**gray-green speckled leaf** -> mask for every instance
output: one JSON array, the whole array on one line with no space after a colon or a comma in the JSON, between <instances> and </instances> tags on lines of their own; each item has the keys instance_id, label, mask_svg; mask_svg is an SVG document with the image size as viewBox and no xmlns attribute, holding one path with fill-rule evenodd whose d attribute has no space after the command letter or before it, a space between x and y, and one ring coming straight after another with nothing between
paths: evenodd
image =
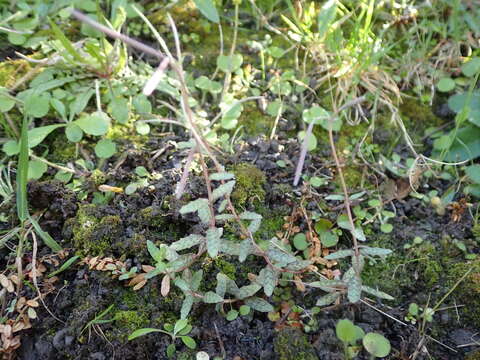
<instances>
[{"instance_id":1,"label":"gray-green speckled leaf","mask_svg":"<svg viewBox=\"0 0 480 360\"><path fill-rule=\"evenodd\" d=\"M196 234L192 234L179 240L175 242L170 245L170 248L176 251L179 251L187 249L197 245L204 241L204 237L200 235Z\"/></svg>"},{"instance_id":2,"label":"gray-green speckled leaf","mask_svg":"<svg viewBox=\"0 0 480 360\"><path fill-rule=\"evenodd\" d=\"M240 299L244 299L252 296L260 290L262 286L258 284L249 284L251 285L247 285L240 288L238 292L238 298Z\"/></svg>"},{"instance_id":3,"label":"gray-green speckled leaf","mask_svg":"<svg viewBox=\"0 0 480 360\"><path fill-rule=\"evenodd\" d=\"M330 293L323 296L317 299L316 306L326 306L331 304L337 300L339 298L340 294L341 293L335 292L334 293Z\"/></svg>"},{"instance_id":4,"label":"gray-green speckled leaf","mask_svg":"<svg viewBox=\"0 0 480 360\"><path fill-rule=\"evenodd\" d=\"M235 185L235 181L233 180L231 181L230 181L217 187L217 188L213 190L212 194L213 200L214 201L220 198L221 197L231 193L232 192Z\"/></svg>"},{"instance_id":5,"label":"gray-green speckled leaf","mask_svg":"<svg viewBox=\"0 0 480 360\"><path fill-rule=\"evenodd\" d=\"M221 237L223 233L223 228L209 228L207 231L206 235L207 243L207 249L208 253L211 257L215 257L218 255L221 245L222 241Z\"/></svg>"},{"instance_id":6,"label":"gray-green speckled leaf","mask_svg":"<svg viewBox=\"0 0 480 360\"><path fill-rule=\"evenodd\" d=\"M180 315L181 315L181 319L186 319L188 316L192 307L194 300L193 296L191 295L186 295L186 296L182 304Z\"/></svg>"},{"instance_id":7,"label":"gray-green speckled leaf","mask_svg":"<svg viewBox=\"0 0 480 360\"><path fill-rule=\"evenodd\" d=\"M376 296L376 297L388 300L394 300L394 298L388 294L386 293L370 287L363 285L361 290L372 295Z\"/></svg>"},{"instance_id":8,"label":"gray-green speckled leaf","mask_svg":"<svg viewBox=\"0 0 480 360\"><path fill-rule=\"evenodd\" d=\"M333 260L347 257L355 255L353 250L340 250L323 257L327 260Z\"/></svg>"},{"instance_id":9,"label":"gray-green speckled leaf","mask_svg":"<svg viewBox=\"0 0 480 360\"><path fill-rule=\"evenodd\" d=\"M348 287L347 296L350 302L354 303L358 302L361 298L362 285L361 281L359 277L355 275L355 276L352 277L348 283Z\"/></svg>"},{"instance_id":10,"label":"gray-green speckled leaf","mask_svg":"<svg viewBox=\"0 0 480 360\"><path fill-rule=\"evenodd\" d=\"M392 250L383 248L371 247L363 247L360 249L360 253L363 255L374 256L386 256L392 253Z\"/></svg>"},{"instance_id":11,"label":"gray-green speckled leaf","mask_svg":"<svg viewBox=\"0 0 480 360\"><path fill-rule=\"evenodd\" d=\"M261 312L270 312L274 310L273 306L265 300L261 298L255 297L250 297L252 298L245 299L245 305L246 305L255 310Z\"/></svg>"},{"instance_id":12,"label":"gray-green speckled leaf","mask_svg":"<svg viewBox=\"0 0 480 360\"><path fill-rule=\"evenodd\" d=\"M250 238L246 238L248 239L244 239L240 244L239 251L239 260L240 262L244 262L249 254L251 254L252 250L253 250L252 241Z\"/></svg>"},{"instance_id":13,"label":"gray-green speckled leaf","mask_svg":"<svg viewBox=\"0 0 480 360\"><path fill-rule=\"evenodd\" d=\"M211 291L209 291L203 295L203 301L206 303L218 303L223 302L223 297L222 297L215 293Z\"/></svg>"}]
</instances>

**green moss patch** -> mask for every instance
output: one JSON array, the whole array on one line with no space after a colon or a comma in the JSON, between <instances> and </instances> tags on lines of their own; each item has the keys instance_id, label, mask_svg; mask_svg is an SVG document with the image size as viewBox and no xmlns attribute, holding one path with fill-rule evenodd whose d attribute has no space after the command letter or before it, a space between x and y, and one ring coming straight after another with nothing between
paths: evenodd
<instances>
[{"instance_id":1,"label":"green moss patch","mask_svg":"<svg viewBox=\"0 0 480 360\"><path fill-rule=\"evenodd\" d=\"M233 169L236 179L236 185L232 195L232 199L237 206L241 207L245 207L250 204L260 204L264 202L265 198L265 191L263 187L266 183L266 176L262 171L253 165L246 163L241 163Z\"/></svg>"}]
</instances>

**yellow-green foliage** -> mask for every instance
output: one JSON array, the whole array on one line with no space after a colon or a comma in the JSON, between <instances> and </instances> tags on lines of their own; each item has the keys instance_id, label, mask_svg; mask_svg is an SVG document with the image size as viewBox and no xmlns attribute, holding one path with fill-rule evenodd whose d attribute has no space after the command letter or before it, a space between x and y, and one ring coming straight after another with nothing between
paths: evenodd
<instances>
[{"instance_id":1,"label":"yellow-green foliage","mask_svg":"<svg viewBox=\"0 0 480 360\"><path fill-rule=\"evenodd\" d=\"M402 116L402 120L406 123L407 130L421 129L425 129L429 127L441 125L442 119L438 118L433 112L431 106L427 104L422 104L419 100L412 98L404 98L403 102L400 106L400 112Z\"/></svg>"},{"instance_id":2,"label":"yellow-green foliage","mask_svg":"<svg viewBox=\"0 0 480 360\"><path fill-rule=\"evenodd\" d=\"M469 323L475 327L480 327L480 301L478 300L480 296L480 258L469 262L459 262L449 265L447 276L447 280L444 287L445 291L451 289L458 280L468 271L472 268L472 270L469 274L457 287L446 301L452 301L455 297L457 303L465 305L457 310L460 312L462 322Z\"/></svg>"},{"instance_id":3,"label":"yellow-green foliage","mask_svg":"<svg viewBox=\"0 0 480 360\"><path fill-rule=\"evenodd\" d=\"M253 165L248 163L241 163L233 169L236 179L236 185L232 195L232 199L237 206L244 207L250 203L263 203L265 196L265 191L263 187L267 181L264 173Z\"/></svg>"},{"instance_id":4,"label":"yellow-green foliage","mask_svg":"<svg viewBox=\"0 0 480 360\"><path fill-rule=\"evenodd\" d=\"M472 228L472 233L475 238L477 242L480 242L480 223L476 223Z\"/></svg>"},{"instance_id":5,"label":"yellow-green foliage","mask_svg":"<svg viewBox=\"0 0 480 360\"><path fill-rule=\"evenodd\" d=\"M232 280L236 280L236 274L237 270L233 264L220 257L218 257L214 259L215 266L219 271L227 276Z\"/></svg>"},{"instance_id":6,"label":"yellow-green foliage","mask_svg":"<svg viewBox=\"0 0 480 360\"><path fill-rule=\"evenodd\" d=\"M275 352L279 360L289 360L293 359L312 360L317 360L318 358L312 345L305 334L299 330L294 328L288 328L288 327L278 333L274 341Z\"/></svg>"},{"instance_id":7,"label":"yellow-green foliage","mask_svg":"<svg viewBox=\"0 0 480 360\"><path fill-rule=\"evenodd\" d=\"M76 145L73 143L68 141L64 135L57 134L54 139L50 145L51 152L48 157L49 160L54 162L61 163L66 163L69 161L75 160L77 156L76 151Z\"/></svg>"},{"instance_id":8,"label":"yellow-green foliage","mask_svg":"<svg viewBox=\"0 0 480 360\"><path fill-rule=\"evenodd\" d=\"M247 103L239 119L239 124L244 126L244 130L248 135L253 136L269 133L270 130L273 123L273 118L267 116L262 113L258 108L255 103Z\"/></svg>"},{"instance_id":9,"label":"yellow-green foliage","mask_svg":"<svg viewBox=\"0 0 480 360\"><path fill-rule=\"evenodd\" d=\"M425 287L425 292L433 291L440 281L445 271L442 261L443 257L443 251L439 252L432 243L426 242L407 251L394 251L385 261L377 260L375 262L367 261L364 269L362 272L362 278L365 284L374 287L380 286L380 290L384 291L394 297L396 302L402 302L402 288L409 287L413 280L411 275L416 273L418 277L415 281L421 284ZM392 237L385 234L381 234L376 241L372 241L371 247L395 248L395 245L392 241Z\"/></svg>"},{"instance_id":10,"label":"yellow-green foliage","mask_svg":"<svg viewBox=\"0 0 480 360\"><path fill-rule=\"evenodd\" d=\"M475 351L468 354L465 358L465 360L480 360L480 350L476 351Z\"/></svg>"},{"instance_id":11,"label":"yellow-green foliage","mask_svg":"<svg viewBox=\"0 0 480 360\"><path fill-rule=\"evenodd\" d=\"M83 255L88 255L95 256L105 254L105 251L110 248L114 241L118 240L122 230L122 221L119 216L113 215L101 216L97 210L96 205L90 204L80 206L72 228L74 246L76 251Z\"/></svg>"},{"instance_id":12,"label":"yellow-green foliage","mask_svg":"<svg viewBox=\"0 0 480 360\"><path fill-rule=\"evenodd\" d=\"M129 332L129 333L140 328L147 326L149 322L147 316L143 313L138 311L129 310L125 311L117 311L114 316L115 325Z\"/></svg>"},{"instance_id":13,"label":"yellow-green foliage","mask_svg":"<svg viewBox=\"0 0 480 360\"><path fill-rule=\"evenodd\" d=\"M165 221L159 208L150 206L140 210L136 218L139 226L161 227L161 226L165 225Z\"/></svg>"},{"instance_id":14,"label":"yellow-green foliage","mask_svg":"<svg viewBox=\"0 0 480 360\"><path fill-rule=\"evenodd\" d=\"M136 132L133 128L133 124L134 123L130 122L126 125L115 123L109 129L105 137L117 143L124 141L138 149L143 147L141 145L145 144L149 137L146 135L141 135Z\"/></svg>"},{"instance_id":15,"label":"yellow-green foliage","mask_svg":"<svg viewBox=\"0 0 480 360\"><path fill-rule=\"evenodd\" d=\"M31 67L29 63L25 60L11 60L9 61L4 61L0 63L0 86L7 87L14 85L16 81L22 77Z\"/></svg>"},{"instance_id":16,"label":"yellow-green foliage","mask_svg":"<svg viewBox=\"0 0 480 360\"><path fill-rule=\"evenodd\" d=\"M106 176L105 173L98 169L94 169L96 170L93 170L89 178L96 186L104 184L106 180Z\"/></svg>"}]
</instances>

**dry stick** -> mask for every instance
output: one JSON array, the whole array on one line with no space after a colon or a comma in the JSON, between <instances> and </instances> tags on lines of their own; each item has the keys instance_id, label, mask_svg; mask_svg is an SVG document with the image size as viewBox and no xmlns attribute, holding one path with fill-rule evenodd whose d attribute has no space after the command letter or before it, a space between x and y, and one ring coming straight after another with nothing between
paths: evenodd
<instances>
[{"instance_id":1,"label":"dry stick","mask_svg":"<svg viewBox=\"0 0 480 360\"><path fill-rule=\"evenodd\" d=\"M212 153L208 146L201 137L193 121L194 117L191 109L188 104L188 92L185 79L183 75L183 70L181 64L179 63L172 57L170 60L170 65L177 75L180 82L181 103L182 107L190 126L190 130L193 137L197 142L206 152L210 156L214 162L217 168L223 169L223 168ZM147 45L118 32L98 23L77 10L72 10L72 15L79 20L106 34L108 36L115 39L119 39L129 45L158 58L159 60L163 60L167 56L159 51ZM177 33L173 23L174 31L174 35Z\"/></svg>"},{"instance_id":2,"label":"dry stick","mask_svg":"<svg viewBox=\"0 0 480 360\"><path fill-rule=\"evenodd\" d=\"M196 147L198 146L192 147L188 155L186 163L183 171L182 176L178 184L177 183L176 195L175 193L176 199L180 199L182 196L184 192L188 178L190 170L190 166L194 158L194 156L197 152L198 151L198 147Z\"/></svg>"},{"instance_id":3,"label":"dry stick","mask_svg":"<svg viewBox=\"0 0 480 360\"><path fill-rule=\"evenodd\" d=\"M342 169L336 150L332 128L332 123L335 117L343 110L349 107L364 101L365 97L362 96L346 103L337 110L334 113L328 120L327 123L329 126L328 132L331 151L334 158L337 170L339 175L344 196L344 202L351 229L352 240L354 247L354 252L356 260L354 266L355 271L358 277L360 272L359 265L359 250L357 238L354 232L355 226L352 215L349 196ZM302 147L302 152L297 166L294 185L298 184L298 183L306 154L308 137L311 133L314 122L313 120L308 127Z\"/></svg>"},{"instance_id":4,"label":"dry stick","mask_svg":"<svg viewBox=\"0 0 480 360\"><path fill-rule=\"evenodd\" d=\"M235 5L234 22L234 29L233 38L231 46L229 55L230 59L230 61L233 61L233 57L235 50L237 40L238 32L239 5L237 4ZM222 102L230 86L232 74L231 71L228 71L225 76L224 84L222 93L221 98Z\"/></svg>"},{"instance_id":5,"label":"dry stick","mask_svg":"<svg viewBox=\"0 0 480 360\"><path fill-rule=\"evenodd\" d=\"M306 132L302 145L300 157L296 167L295 176L293 184L295 186L297 186L299 182L303 167L307 151L307 147L308 141L313 129L314 121L312 121L309 125ZM347 108L355 105L364 101L365 97L363 96L350 101L343 105L331 115L327 122L329 124L336 118L339 113Z\"/></svg>"},{"instance_id":6,"label":"dry stick","mask_svg":"<svg viewBox=\"0 0 480 360\"><path fill-rule=\"evenodd\" d=\"M33 242L32 251L32 278L34 286L37 291L39 298L47 312L55 319L63 324L67 324L66 323L54 315L50 309L48 308L43 299L43 295L41 293L38 285L37 276L36 271L37 273L36 264L36 259L38 247L35 232L31 232Z\"/></svg>"},{"instance_id":7,"label":"dry stick","mask_svg":"<svg viewBox=\"0 0 480 360\"><path fill-rule=\"evenodd\" d=\"M111 29L99 23L85 15L81 12L76 9L72 10L72 15L80 21L87 24L113 38L118 39L129 45L138 49L146 53L157 57L161 59L165 58L165 55L151 47L141 42L127 36Z\"/></svg>"},{"instance_id":8,"label":"dry stick","mask_svg":"<svg viewBox=\"0 0 480 360\"><path fill-rule=\"evenodd\" d=\"M355 226L352 215L351 210L350 201L348 191L343 174L342 168L337 154L333 136L333 132L330 125L329 132L329 140L332 153L335 160L336 165L340 179L344 195L344 199L345 207L349 221L351 229L351 233L354 246L354 251L356 259L354 266L356 272L358 277L360 272L359 265L359 250L357 238L354 232Z\"/></svg>"},{"instance_id":9,"label":"dry stick","mask_svg":"<svg viewBox=\"0 0 480 360\"><path fill-rule=\"evenodd\" d=\"M208 169L204 160L203 156L201 152L199 152L200 161L203 171L203 175L205 179L206 183L208 199L210 212L211 219L210 220L210 228L215 228L216 225L215 220L215 212L213 207L214 201L214 200L212 192L212 188L208 172Z\"/></svg>"},{"instance_id":10,"label":"dry stick","mask_svg":"<svg viewBox=\"0 0 480 360\"><path fill-rule=\"evenodd\" d=\"M33 154L30 154L30 157L36 160L44 163L52 167L62 171L74 174L81 174L81 173L73 169L63 166L50 162L49 161L37 156Z\"/></svg>"},{"instance_id":11,"label":"dry stick","mask_svg":"<svg viewBox=\"0 0 480 360\"><path fill-rule=\"evenodd\" d=\"M226 356L226 352L225 350L223 341L219 333L218 327L217 326L215 322L214 321L214 326L215 330L219 343L220 348L221 350L222 356L225 360Z\"/></svg>"},{"instance_id":12,"label":"dry stick","mask_svg":"<svg viewBox=\"0 0 480 360\"><path fill-rule=\"evenodd\" d=\"M4 115L6 119L9 126L17 137L18 138L20 138L20 133L16 125L13 121L11 117L9 116L7 112L5 112Z\"/></svg>"}]
</instances>

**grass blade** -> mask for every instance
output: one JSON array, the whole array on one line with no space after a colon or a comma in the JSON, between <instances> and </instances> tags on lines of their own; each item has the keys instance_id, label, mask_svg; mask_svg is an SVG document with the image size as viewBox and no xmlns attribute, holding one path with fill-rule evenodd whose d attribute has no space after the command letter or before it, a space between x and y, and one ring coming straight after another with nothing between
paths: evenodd
<instances>
[{"instance_id":1,"label":"grass blade","mask_svg":"<svg viewBox=\"0 0 480 360\"><path fill-rule=\"evenodd\" d=\"M16 182L17 189L16 190L16 196L17 214L19 219L22 224L24 223L28 216L27 190L28 168L29 155L28 138L28 130L27 132L28 122L26 115L23 119L21 132L20 143L20 152L19 154L17 171Z\"/></svg>"},{"instance_id":2,"label":"grass blade","mask_svg":"<svg viewBox=\"0 0 480 360\"><path fill-rule=\"evenodd\" d=\"M57 252L62 250L62 248L47 232L43 231L38 223L34 218L29 215L27 216L35 229L36 233L41 237L44 242L52 251Z\"/></svg>"},{"instance_id":3,"label":"grass blade","mask_svg":"<svg viewBox=\"0 0 480 360\"><path fill-rule=\"evenodd\" d=\"M47 276L49 278L50 278L68 269L74 262L80 258L81 257L77 255L70 258L64 263L62 265L60 268L54 271Z\"/></svg>"},{"instance_id":4,"label":"grass blade","mask_svg":"<svg viewBox=\"0 0 480 360\"><path fill-rule=\"evenodd\" d=\"M64 47L67 52L76 60L83 64L85 60L75 48L71 42L64 34L61 30L53 21L49 19L49 22L51 26L53 32L55 36L61 43Z\"/></svg>"}]
</instances>

